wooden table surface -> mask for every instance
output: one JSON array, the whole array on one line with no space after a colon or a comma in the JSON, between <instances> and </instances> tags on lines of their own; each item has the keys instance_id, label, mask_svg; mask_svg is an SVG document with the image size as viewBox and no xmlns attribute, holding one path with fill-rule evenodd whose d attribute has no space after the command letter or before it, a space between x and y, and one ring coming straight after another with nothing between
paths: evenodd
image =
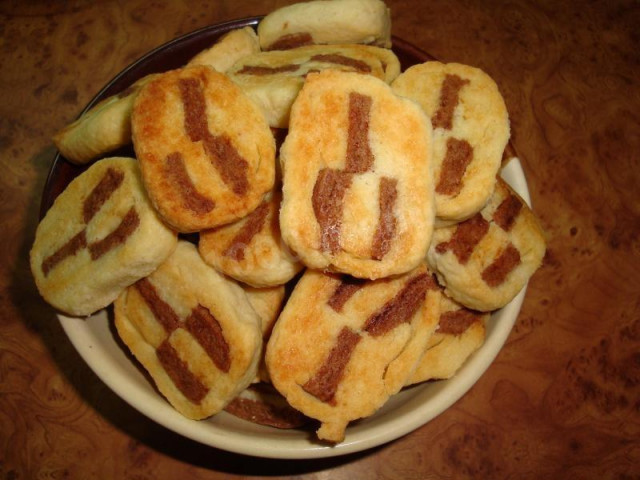
<instances>
[{"instance_id":1,"label":"wooden table surface","mask_svg":"<svg viewBox=\"0 0 640 480\"><path fill-rule=\"evenodd\" d=\"M599 2L389 0L394 33L443 60L460 62L485 69L499 84L510 113L514 144L523 164L535 209L548 238L548 251L543 265L531 280L521 313L501 353L476 385L450 409L408 435L371 451L320 461L283 461L243 457L192 442L144 418L108 389L84 363L63 332L54 312L38 295L28 267L28 255L37 223L40 198L55 150L50 139L53 133L72 120L100 88L123 68L149 50L184 33L222 21L266 13L291 2L266 0L191 2L174 0L90 1L0 2L0 164L0 210L2 229L0 315L0 478L8 479L54 478L205 479L272 477L351 479L512 478L632 479L640 476L640 84L640 4L636 0Z\"/></svg>"}]
</instances>

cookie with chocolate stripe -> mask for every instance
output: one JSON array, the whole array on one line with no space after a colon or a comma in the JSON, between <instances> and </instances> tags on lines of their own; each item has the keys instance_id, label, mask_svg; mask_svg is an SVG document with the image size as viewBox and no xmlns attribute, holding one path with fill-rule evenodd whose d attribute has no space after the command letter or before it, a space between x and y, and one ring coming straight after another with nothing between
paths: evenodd
<instances>
[{"instance_id":1,"label":"cookie with chocolate stripe","mask_svg":"<svg viewBox=\"0 0 640 480\"><path fill-rule=\"evenodd\" d=\"M441 294L432 275L424 265L408 273L392 278L371 281L359 280L352 277L307 270L295 287L277 322L267 345L266 364L273 385L295 409L322 422L317 434L320 439L338 443L344 439L346 427L351 421L371 415L387 402L389 397L399 391L409 378L425 350L429 338L435 329L438 320Z\"/></svg>"},{"instance_id":2,"label":"cookie with chocolate stripe","mask_svg":"<svg viewBox=\"0 0 640 480\"><path fill-rule=\"evenodd\" d=\"M75 164L85 164L98 157L113 151L120 147L131 145L131 114L135 97L142 87L156 76L152 74L142 78L121 93L109 97L101 101L53 136L53 141L57 148L64 157Z\"/></svg>"},{"instance_id":3,"label":"cookie with chocolate stripe","mask_svg":"<svg viewBox=\"0 0 640 480\"><path fill-rule=\"evenodd\" d=\"M267 118L271 127L286 128L288 124L291 106L303 85L308 74L328 69L357 72L371 75L389 82L399 74L400 68L399 60L392 51L372 46L358 45L314 45L283 51L262 52L242 58L229 69L227 73L262 110Z\"/></svg>"},{"instance_id":4,"label":"cookie with chocolate stripe","mask_svg":"<svg viewBox=\"0 0 640 480\"><path fill-rule=\"evenodd\" d=\"M262 50L282 50L310 44L370 44L391 48L391 24L390 11L382 0L313 0L315 1L300 2L274 10L261 20L257 30Z\"/></svg>"},{"instance_id":5,"label":"cookie with chocolate stripe","mask_svg":"<svg viewBox=\"0 0 640 480\"><path fill-rule=\"evenodd\" d=\"M439 221L459 221L469 218L484 206L493 192L495 181L510 134L509 120L505 103L495 82L488 75L478 68L455 63L446 64L435 61L431 61L410 67L394 80L392 87L397 94L408 97L420 104L431 121L433 127L434 149L434 174L436 198L436 215Z\"/></svg>"},{"instance_id":6,"label":"cookie with chocolate stripe","mask_svg":"<svg viewBox=\"0 0 640 480\"><path fill-rule=\"evenodd\" d=\"M453 377L471 355L483 345L486 333L485 325L490 317L489 313L477 312L466 308L444 295L442 295L440 314L436 330L429 340L426 351L412 375L407 383L409 385L429 380L446 379Z\"/></svg>"},{"instance_id":7,"label":"cookie with chocolate stripe","mask_svg":"<svg viewBox=\"0 0 640 480\"><path fill-rule=\"evenodd\" d=\"M219 412L254 380L262 349L260 320L241 287L234 282L225 278L203 262L193 244L181 240L172 255L149 276L138 281L123 292L115 302L115 324L119 336L149 373L159 390L176 410L190 419L202 419Z\"/></svg>"},{"instance_id":8,"label":"cookie with chocolate stripe","mask_svg":"<svg viewBox=\"0 0 640 480\"><path fill-rule=\"evenodd\" d=\"M483 311L490 311L503 307L512 300L525 285L541 264L546 248L544 235L537 219L526 203L505 181L498 177L494 192L483 209L471 218L457 224L435 230L428 253L428 261L449 296L468 308Z\"/></svg>"},{"instance_id":9,"label":"cookie with chocolate stripe","mask_svg":"<svg viewBox=\"0 0 640 480\"><path fill-rule=\"evenodd\" d=\"M258 38L254 29L250 27L235 29L222 36L214 45L200 52L191 59L186 66L201 65L205 65L211 67L220 72L226 72L235 62L244 57L253 54L258 53L260 49Z\"/></svg>"},{"instance_id":10,"label":"cookie with chocolate stripe","mask_svg":"<svg viewBox=\"0 0 640 480\"><path fill-rule=\"evenodd\" d=\"M280 214L281 233L285 242L301 259L304 264L312 268L333 270L362 278L374 279L406 272L418 266L425 256L432 232L435 211L432 171L431 127L427 117L415 103L394 94L386 83L374 77L347 72L326 71L310 75L293 105L289 133L279 153L283 172L283 199Z\"/></svg>"},{"instance_id":11,"label":"cookie with chocolate stripe","mask_svg":"<svg viewBox=\"0 0 640 480\"><path fill-rule=\"evenodd\" d=\"M71 182L57 198L38 226L30 255L31 268L38 290L45 300L59 310L72 315L88 315L108 305L129 285L152 272L176 248L177 234L163 223L151 205L143 185L138 164L135 159L115 157L98 161Z\"/></svg>"},{"instance_id":12,"label":"cookie with chocolate stripe","mask_svg":"<svg viewBox=\"0 0 640 480\"><path fill-rule=\"evenodd\" d=\"M263 287L283 285L296 275L304 267L286 247L281 238L278 217L281 198L281 193L277 190L269 194L261 204L246 217L236 222L213 229L200 231L198 247L203 259L219 271L237 280L255 287Z\"/></svg>"},{"instance_id":13,"label":"cookie with chocolate stripe","mask_svg":"<svg viewBox=\"0 0 640 480\"><path fill-rule=\"evenodd\" d=\"M145 185L154 205L165 221L181 232L194 232L228 223L243 217L252 211L261 203L263 196L273 188L275 177L275 140L262 113L246 95L225 75L205 66L193 66L167 72L159 76L145 86L136 97L132 118L134 148L140 163Z\"/></svg>"}]
</instances>

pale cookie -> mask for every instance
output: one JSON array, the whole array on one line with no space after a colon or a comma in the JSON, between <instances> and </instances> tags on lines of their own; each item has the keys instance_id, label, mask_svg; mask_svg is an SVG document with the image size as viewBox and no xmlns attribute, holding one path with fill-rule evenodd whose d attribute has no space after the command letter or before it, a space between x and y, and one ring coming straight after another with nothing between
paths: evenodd
<instances>
[{"instance_id":1,"label":"pale cookie","mask_svg":"<svg viewBox=\"0 0 640 480\"><path fill-rule=\"evenodd\" d=\"M223 74L205 66L194 66L171 71L160 75L141 90L135 102L132 120L134 148L141 165L144 182L154 205L166 222L181 232L193 232L231 222L245 216L258 206L266 193L273 189L275 177L275 140L262 113L242 91Z\"/></svg>"},{"instance_id":2,"label":"pale cookie","mask_svg":"<svg viewBox=\"0 0 640 480\"><path fill-rule=\"evenodd\" d=\"M259 40L254 29L250 27L239 28L232 30L224 35L212 46L200 52L191 59L186 66L201 65L206 65L220 72L225 72L237 61L246 56L260 52Z\"/></svg>"},{"instance_id":3,"label":"pale cookie","mask_svg":"<svg viewBox=\"0 0 640 480\"><path fill-rule=\"evenodd\" d=\"M434 170L436 201L436 215L439 221L459 221L469 218L483 207L493 192L495 181L510 134L509 120L505 103L494 81L480 69L455 63L444 64L436 61L431 61L408 68L392 82L393 92L417 101L431 120L433 128Z\"/></svg>"},{"instance_id":4,"label":"pale cookie","mask_svg":"<svg viewBox=\"0 0 640 480\"><path fill-rule=\"evenodd\" d=\"M296 275L304 267L287 248L281 238L278 215L282 194L277 190L270 194L257 208L246 217L236 222L213 229L200 231L198 247L203 259L219 271L237 280L255 287L265 287L283 285Z\"/></svg>"},{"instance_id":5,"label":"pale cookie","mask_svg":"<svg viewBox=\"0 0 640 480\"><path fill-rule=\"evenodd\" d=\"M226 279L202 261L194 245L185 241L180 241L173 254L151 275L137 282L120 295L115 303L115 323L119 336L150 375L158 389L178 412L191 419L202 419L219 412L254 380L262 349L260 319L251 306L245 292L234 282Z\"/></svg>"},{"instance_id":6,"label":"pale cookie","mask_svg":"<svg viewBox=\"0 0 640 480\"><path fill-rule=\"evenodd\" d=\"M471 355L481 347L485 340L486 330L485 326L490 317L490 313L481 313L467 309L444 295L442 295L441 310L437 328L429 340L426 351L408 382L408 385L430 380L447 379L453 377Z\"/></svg>"},{"instance_id":7,"label":"pale cookie","mask_svg":"<svg viewBox=\"0 0 640 480\"><path fill-rule=\"evenodd\" d=\"M498 177L494 193L484 208L470 219L452 226L436 229L428 253L428 262L437 275L440 282L445 288L446 294L468 308L481 311L490 311L503 307L517 295L541 264L546 248L544 235L534 214L522 199L509 186L505 181Z\"/></svg>"},{"instance_id":8,"label":"pale cookie","mask_svg":"<svg viewBox=\"0 0 640 480\"><path fill-rule=\"evenodd\" d=\"M100 160L71 182L58 197L38 226L30 256L31 268L37 287L44 299L56 308L71 315L88 315L108 305L129 285L152 272L175 248L178 236L160 220L152 206L144 189L137 161L129 158L110 158Z\"/></svg>"},{"instance_id":9,"label":"pale cookie","mask_svg":"<svg viewBox=\"0 0 640 480\"><path fill-rule=\"evenodd\" d=\"M346 427L351 421L371 415L384 405L390 396L398 392L409 378L425 350L429 338L435 329L439 315L441 293L434 279L424 265L402 276L372 281L357 280L350 277L307 270L294 289L277 322L267 345L266 362L272 383L294 409L322 422L317 434L320 439L335 442L343 442Z\"/></svg>"},{"instance_id":10,"label":"pale cookie","mask_svg":"<svg viewBox=\"0 0 640 480\"><path fill-rule=\"evenodd\" d=\"M242 58L227 72L231 79L240 86L243 90L263 111L270 125L277 128L287 128L291 106L303 85L308 74L328 69L357 72L374 76L389 82L398 75L400 68L399 60L392 51L372 46L356 45L314 45L283 51L262 52Z\"/></svg>"},{"instance_id":11,"label":"pale cookie","mask_svg":"<svg viewBox=\"0 0 640 480\"><path fill-rule=\"evenodd\" d=\"M418 266L425 256L433 229L434 211L431 148L431 127L427 118L418 106L409 100L396 96L385 82L370 76L336 71L325 71L318 74L310 74L293 106L289 133L280 151L283 174L283 200L280 213L280 226L283 239L308 267L319 269L329 269L362 278L374 279L406 272Z\"/></svg>"},{"instance_id":12,"label":"pale cookie","mask_svg":"<svg viewBox=\"0 0 640 480\"><path fill-rule=\"evenodd\" d=\"M379 0L316 0L307 2L301 2L279 8L265 16L260 22L257 30L262 50L282 50L310 44L369 44L391 48L391 21L390 12L385 3Z\"/></svg>"},{"instance_id":13,"label":"pale cookie","mask_svg":"<svg viewBox=\"0 0 640 480\"><path fill-rule=\"evenodd\" d=\"M98 157L113 151L121 147L131 144L131 113L136 95L143 86L154 78L153 74L144 77L119 94L111 96L101 101L84 113L76 120L58 132L53 137L53 141L60 153L69 161L76 164L85 164Z\"/></svg>"}]
</instances>

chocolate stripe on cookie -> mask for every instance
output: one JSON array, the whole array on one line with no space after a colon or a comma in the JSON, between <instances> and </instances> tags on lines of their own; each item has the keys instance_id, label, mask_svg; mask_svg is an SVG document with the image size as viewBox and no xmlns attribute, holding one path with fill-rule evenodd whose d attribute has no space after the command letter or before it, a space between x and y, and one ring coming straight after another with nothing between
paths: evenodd
<instances>
[{"instance_id":1,"label":"chocolate stripe on cookie","mask_svg":"<svg viewBox=\"0 0 640 480\"><path fill-rule=\"evenodd\" d=\"M515 195L509 194L500 204L494 213L492 218L495 224L496 224L505 231L509 231L512 227L522 207L522 202Z\"/></svg>"},{"instance_id":2,"label":"chocolate stripe on cookie","mask_svg":"<svg viewBox=\"0 0 640 480\"><path fill-rule=\"evenodd\" d=\"M320 248L324 251L328 251L332 253L338 252L340 245L340 233L342 221L343 202L345 193L351 184L352 178L350 174L337 170L326 168L320 171L313 189L312 198L312 203L315 216L320 226L321 233Z\"/></svg>"},{"instance_id":3,"label":"chocolate stripe on cookie","mask_svg":"<svg viewBox=\"0 0 640 480\"><path fill-rule=\"evenodd\" d=\"M308 45L312 45L314 42L311 34L307 32L299 32L301 33L296 33L284 35L275 40L270 46L264 50L286 50Z\"/></svg>"},{"instance_id":4,"label":"chocolate stripe on cookie","mask_svg":"<svg viewBox=\"0 0 640 480\"><path fill-rule=\"evenodd\" d=\"M192 334L207 353L218 369L225 373L229 372L231 364L229 346L225 339L223 331L219 323L209 310L201 305L197 305L186 320L185 325L186 329Z\"/></svg>"},{"instance_id":5,"label":"chocolate stripe on cookie","mask_svg":"<svg viewBox=\"0 0 640 480\"><path fill-rule=\"evenodd\" d=\"M264 66L258 65L246 65L236 73L241 74L253 75L257 76L272 75L282 73L292 73L298 71L301 65L292 64L288 64L275 67Z\"/></svg>"},{"instance_id":6,"label":"chocolate stripe on cookie","mask_svg":"<svg viewBox=\"0 0 640 480\"><path fill-rule=\"evenodd\" d=\"M471 218L458 224L455 231L449 241L440 243L436 247L436 253L443 254L449 250L453 251L458 260L461 264L465 264L469 259L475 247L486 234L489 229L489 223L479 213Z\"/></svg>"},{"instance_id":7,"label":"chocolate stripe on cookie","mask_svg":"<svg viewBox=\"0 0 640 480\"><path fill-rule=\"evenodd\" d=\"M169 334L179 327L180 323L179 317L170 305L160 298L153 284L148 279L144 278L134 284L136 289L140 294L144 301L151 311L157 321L161 324L165 331Z\"/></svg>"},{"instance_id":8,"label":"chocolate stripe on cookie","mask_svg":"<svg viewBox=\"0 0 640 480\"><path fill-rule=\"evenodd\" d=\"M365 283L364 280L344 275L341 280L338 286L334 291L327 303L335 312L341 312L346 302L359 290L364 287Z\"/></svg>"},{"instance_id":9,"label":"chocolate stripe on cookie","mask_svg":"<svg viewBox=\"0 0 640 480\"><path fill-rule=\"evenodd\" d=\"M318 54L314 55L309 59L312 61L317 61L321 62L328 63L350 67L359 72L366 73L370 73L372 69L366 62L339 54L336 53L330 54Z\"/></svg>"},{"instance_id":10,"label":"chocolate stripe on cookie","mask_svg":"<svg viewBox=\"0 0 640 480\"><path fill-rule=\"evenodd\" d=\"M112 168L108 168L99 182L85 199L83 203L83 219L85 223L89 222L99 210L102 206L120 186L124 179L124 172Z\"/></svg>"},{"instance_id":11,"label":"chocolate stripe on cookie","mask_svg":"<svg viewBox=\"0 0 640 480\"><path fill-rule=\"evenodd\" d=\"M215 202L211 199L199 193L196 189L186 169L182 156L179 152L175 152L168 155L165 162L165 168L166 176L177 189L184 206L190 210L197 214L203 214L212 210L215 206Z\"/></svg>"},{"instance_id":12,"label":"chocolate stripe on cookie","mask_svg":"<svg viewBox=\"0 0 640 480\"><path fill-rule=\"evenodd\" d=\"M459 194L462 188L463 184L462 180L467 167L473 159L473 147L465 140L461 140L454 138L447 139L447 150L443 162L438 183L435 190L439 194L453 196Z\"/></svg>"},{"instance_id":13,"label":"chocolate stripe on cookie","mask_svg":"<svg viewBox=\"0 0 640 480\"><path fill-rule=\"evenodd\" d=\"M242 261L245 256L245 250L255 235L259 233L263 228L269 212L269 205L266 203L261 203L248 217L238 233L234 237L228 247L223 251L223 255L231 258L237 261Z\"/></svg>"},{"instance_id":14,"label":"chocolate stripe on cookie","mask_svg":"<svg viewBox=\"0 0 640 480\"><path fill-rule=\"evenodd\" d=\"M364 326L364 330L373 336L380 336L392 330L401 324L410 321L421 305L429 288L437 288L431 275L424 273L416 276L408 281L400 292L399 292L376 313L369 317Z\"/></svg>"},{"instance_id":15,"label":"chocolate stripe on cookie","mask_svg":"<svg viewBox=\"0 0 640 480\"><path fill-rule=\"evenodd\" d=\"M500 255L487 267L482 272L481 276L485 283L491 287L496 287L503 283L510 272L514 270L516 266L520 264L521 260L519 251L511 242Z\"/></svg>"},{"instance_id":16,"label":"chocolate stripe on cookie","mask_svg":"<svg viewBox=\"0 0 640 480\"><path fill-rule=\"evenodd\" d=\"M463 79L457 75L446 74L441 88L439 105L438 109L434 114L432 118L432 124L433 128L443 128L449 130L452 128L453 116L454 111L459 101L459 92L464 85L470 83L468 79Z\"/></svg>"},{"instance_id":17,"label":"chocolate stripe on cookie","mask_svg":"<svg viewBox=\"0 0 640 480\"><path fill-rule=\"evenodd\" d=\"M44 259L41 266L43 274L47 276L51 270L63 260L76 254L79 250L84 249L87 245L86 234L86 230L83 229L57 250L51 255Z\"/></svg>"},{"instance_id":18,"label":"chocolate stripe on cookie","mask_svg":"<svg viewBox=\"0 0 640 480\"><path fill-rule=\"evenodd\" d=\"M170 343L167 338L158 348L156 352L158 358L163 367L176 386L182 393L187 398L193 403L199 404L209 391L206 387L189 369L187 364L180 358L178 353Z\"/></svg>"},{"instance_id":19,"label":"chocolate stripe on cookie","mask_svg":"<svg viewBox=\"0 0 640 480\"><path fill-rule=\"evenodd\" d=\"M122 244L124 244L128 237L131 236L138 227L140 223L140 219L137 212L134 207L131 207L127 213L122 219L118 227L104 238L102 240L89 244L88 247L92 260L96 260L111 250Z\"/></svg>"},{"instance_id":20,"label":"chocolate stripe on cookie","mask_svg":"<svg viewBox=\"0 0 640 480\"><path fill-rule=\"evenodd\" d=\"M202 141L204 149L214 167L218 170L223 182L231 187L232 191L238 195L244 195L249 188L247 176L248 163L237 151L233 146L230 139L225 135L216 136L209 131L206 109L206 101L202 83L195 78L180 78L178 84L182 101L184 106L184 125L186 133L192 142Z\"/></svg>"},{"instance_id":21,"label":"chocolate stripe on cookie","mask_svg":"<svg viewBox=\"0 0 640 480\"><path fill-rule=\"evenodd\" d=\"M374 236L372 248L372 258L376 260L380 260L387 254L391 247L391 242L394 236L396 228L396 218L394 214L394 209L397 198L397 180L386 177L382 177L380 181L379 204L380 214L377 229Z\"/></svg>"},{"instance_id":22,"label":"chocolate stripe on cookie","mask_svg":"<svg viewBox=\"0 0 640 480\"><path fill-rule=\"evenodd\" d=\"M349 95L348 124L347 149L346 156L346 165L345 170L350 173L363 173L370 170L374 161L374 157L369 144L369 132L370 112L372 104L372 97L353 92Z\"/></svg>"},{"instance_id":23,"label":"chocolate stripe on cookie","mask_svg":"<svg viewBox=\"0 0 640 480\"><path fill-rule=\"evenodd\" d=\"M476 322L480 321L480 314L465 308L462 308L457 310L447 311L440 315L437 331L438 333L454 335L458 336L465 332L470 326Z\"/></svg>"},{"instance_id":24,"label":"chocolate stripe on cookie","mask_svg":"<svg viewBox=\"0 0 640 480\"><path fill-rule=\"evenodd\" d=\"M339 384L343 376L345 367L348 363L353 351L358 343L362 339L360 335L349 328L345 326L340 332L335 343L324 362L315 375L306 382L302 387L306 392L323 402L331 405L335 405L335 395Z\"/></svg>"}]
</instances>

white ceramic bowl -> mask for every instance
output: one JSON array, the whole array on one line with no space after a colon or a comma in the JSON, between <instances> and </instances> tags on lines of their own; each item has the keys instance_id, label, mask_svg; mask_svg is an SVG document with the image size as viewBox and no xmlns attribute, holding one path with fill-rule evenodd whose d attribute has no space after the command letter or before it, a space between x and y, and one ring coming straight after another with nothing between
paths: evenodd
<instances>
[{"instance_id":1,"label":"white ceramic bowl","mask_svg":"<svg viewBox=\"0 0 640 480\"><path fill-rule=\"evenodd\" d=\"M148 379L133 362L132 358L116 338L111 323L111 310L105 310L85 319L59 316L63 328L80 355L103 382L125 401L152 420L179 434L207 445L233 452L255 456L288 459L318 458L342 455L368 449L396 439L420 427L448 408L469 390L490 365L504 344L515 322L525 295L526 287L504 308L492 314L488 323L486 340L452 379L421 384L404 390L390 399L384 407L371 417L355 422L347 428L345 441L337 445L329 446L316 440L313 432L302 430L283 430L257 425L223 412L203 421L189 420L178 413L157 392ZM126 69L104 88L87 107L88 108L104 97L116 93L147 73L178 67L198 51L232 28L257 24L258 16L205 28L175 40L153 51ZM57 194L79 170L57 155L52 168L43 198L42 211L46 210ZM520 162L514 157L503 170L502 177L530 204L528 188ZM403 64L403 68L430 58L427 54L399 39L395 39L394 47Z\"/></svg>"}]
</instances>

